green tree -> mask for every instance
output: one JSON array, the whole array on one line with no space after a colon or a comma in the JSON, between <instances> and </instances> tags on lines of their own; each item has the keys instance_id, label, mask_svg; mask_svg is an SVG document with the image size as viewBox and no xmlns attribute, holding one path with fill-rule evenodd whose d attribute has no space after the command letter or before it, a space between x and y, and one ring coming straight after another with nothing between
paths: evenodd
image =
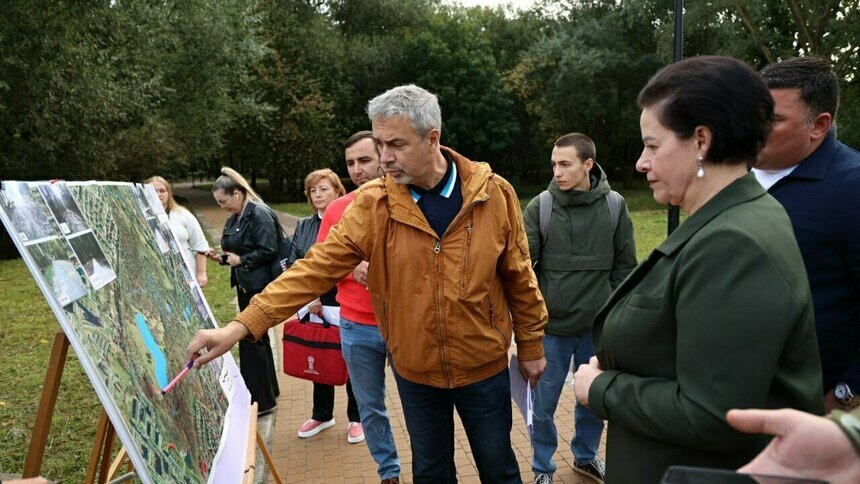
<instances>
[{"instance_id":1,"label":"green tree","mask_svg":"<svg viewBox=\"0 0 860 484\"><path fill-rule=\"evenodd\" d=\"M647 80L662 64L657 54L656 39L651 35L631 35L631 32L651 32L663 12L650 2L630 2L596 1L571 6L574 10L562 15L555 28L551 30L527 52L509 77L509 81L532 115L538 120L539 131L532 143L542 149L544 164L554 140L560 135L574 131L584 132L595 141L601 166L614 178L630 179L634 172L634 163L641 148L638 131L638 108L635 103L636 95Z\"/></svg>"}]
</instances>

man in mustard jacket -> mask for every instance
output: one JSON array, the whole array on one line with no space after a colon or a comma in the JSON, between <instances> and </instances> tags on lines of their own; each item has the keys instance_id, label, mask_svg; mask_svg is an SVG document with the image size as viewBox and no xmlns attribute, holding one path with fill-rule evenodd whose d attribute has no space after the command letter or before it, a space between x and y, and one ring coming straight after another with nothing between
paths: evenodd
<instances>
[{"instance_id":1,"label":"man in mustard jacket","mask_svg":"<svg viewBox=\"0 0 860 484\"><path fill-rule=\"evenodd\" d=\"M512 333L516 341L520 373L534 385L545 367L541 340L548 315L531 265L519 201L509 182L494 174L486 163L476 163L440 145L441 113L436 95L411 84L388 91L368 102L368 111L385 176L361 186L351 207L323 244L319 244L254 299L248 308L222 329L200 331L188 348L189 359L205 347L209 351L195 360L198 366L225 352L242 338L256 339L342 279L362 260L368 261L368 285L379 329L390 351L413 452L414 482L455 482L453 409L458 409L482 482L522 482L511 442L512 413L507 365Z\"/></svg>"}]
</instances>

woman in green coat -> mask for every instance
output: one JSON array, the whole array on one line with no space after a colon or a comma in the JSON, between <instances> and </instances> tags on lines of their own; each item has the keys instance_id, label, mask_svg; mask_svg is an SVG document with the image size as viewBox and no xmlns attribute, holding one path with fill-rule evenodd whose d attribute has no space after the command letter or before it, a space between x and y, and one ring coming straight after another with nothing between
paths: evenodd
<instances>
[{"instance_id":1,"label":"woman in green coat","mask_svg":"<svg viewBox=\"0 0 860 484\"><path fill-rule=\"evenodd\" d=\"M671 65L656 74L639 94L641 132L645 147L635 167L646 175L658 203L679 205L690 217L626 279L600 311L592 328L597 357L579 368L574 377L577 400L608 421L606 483L656 483L671 464L737 469L763 449L769 438L744 434L729 426L724 416L730 408L793 408L817 414L823 413L822 386L811 296L803 263L787 213L747 172L767 138L774 119L774 101L757 73L741 61L724 57L696 57Z\"/></svg>"}]
</instances>

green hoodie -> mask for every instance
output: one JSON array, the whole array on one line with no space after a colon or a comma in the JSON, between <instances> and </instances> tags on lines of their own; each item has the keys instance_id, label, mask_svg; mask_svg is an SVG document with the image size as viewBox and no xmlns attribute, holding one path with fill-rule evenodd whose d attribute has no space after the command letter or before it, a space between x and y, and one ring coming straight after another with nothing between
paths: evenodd
<instances>
[{"instance_id":1,"label":"green hoodie","mask_svg":"<svg viewBox=\"0 0 860 484\"><path fill-rule=\"evenodd\" d=\"M637 263L633 227L626 204L624 202L614 235L606 196L611 190L602 168L595 163L591 176L591 189L586 192L577 190L561 191L553 179L547 187L553 198L552 214L545 243L541 246L539 222L539 196L531 200L525 211L524 217L532 263L536 265L539 286L547 306L549 317L546 333L562 336L578 336L590 330L596 313L606 301L614 288L633 270Z\"/></svg>"}]
</instances>

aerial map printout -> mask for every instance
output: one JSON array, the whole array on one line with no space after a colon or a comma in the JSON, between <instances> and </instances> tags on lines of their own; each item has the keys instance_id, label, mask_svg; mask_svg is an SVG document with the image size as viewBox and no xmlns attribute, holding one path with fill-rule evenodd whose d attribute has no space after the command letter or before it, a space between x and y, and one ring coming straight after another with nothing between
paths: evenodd
<instances>
[{"instance_id":1,"label":"aerial map printout","mask_svg":"<svg viewBox=\"0 0 860 484\"><path fill-rule=\"evenodd\" d=\"M197 330L216 326L204 297L183 258L164 211L152 187L138 184L105 182L25 182L3 181L0 190L0 216L65 332L142 481L172 483L241 482L248 439L250 396L230 353L191 373L165 395L162 391L187 363L184 349Z\"/></svg>"}]
</instances>

